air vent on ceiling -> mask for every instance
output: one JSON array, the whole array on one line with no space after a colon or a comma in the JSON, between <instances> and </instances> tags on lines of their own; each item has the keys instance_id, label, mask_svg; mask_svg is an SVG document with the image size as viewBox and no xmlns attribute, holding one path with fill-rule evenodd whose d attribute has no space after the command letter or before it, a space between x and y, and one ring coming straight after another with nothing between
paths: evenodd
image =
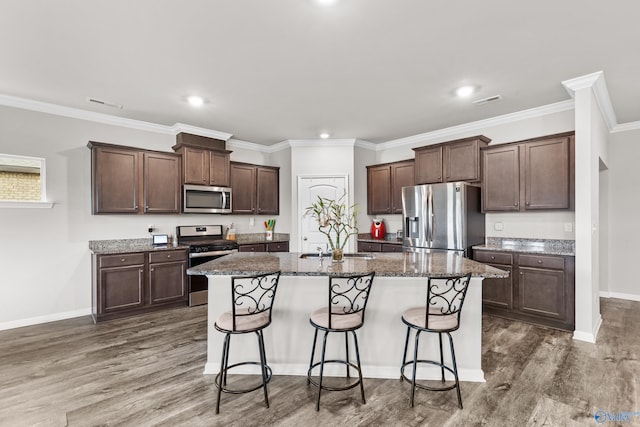
<instances>
[{"instance_id":1,"label":"air vent on ceiling","mask_svg":"<svg viewBox=\"0 0 640 427\"><path fill-rule=\"evenodd\" d=\"M488 97L485 98L472 101L473 104L479 105L486 104L492 102L498 101L498 100L502 99L501 95L496 95Z\"/></svg>"},{"instance_id":2,"label":"air vent on ceiling","mask_svg":"<svg viewBox=\"0 0 640 427\"><path fill-rule=\"evenodd\" d=\"M114 108L120 109L124 108L122 104L118 104L107 101L94 98L87 98L87 101L90 102L95 103Z\"/></svg>"}]
</instances>

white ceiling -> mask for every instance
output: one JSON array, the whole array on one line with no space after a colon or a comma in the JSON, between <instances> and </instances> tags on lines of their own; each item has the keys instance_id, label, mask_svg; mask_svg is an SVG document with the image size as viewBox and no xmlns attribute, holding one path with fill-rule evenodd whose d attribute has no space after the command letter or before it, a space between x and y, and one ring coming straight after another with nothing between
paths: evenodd
<instances>
[{"instance_id":1,"label":"white ceiling","mask_svg":"<svg viewBox=\"0 0 640 427\"><path fill-rule=\"evenodd\" d=\"M318 5L314 0L0 0L0 94L15 96L171 126L177 122L232 134L235 139L270 145L283 140L315 138L324 130L334 138L357 138L372 142L383 142L570 99L560 82L603 70L618 124L640 121L640 55L639 2L632 0L605 2L601 0L544 0L524 2L509 0L341 0L331 7ZM501 94L501 101L480 106L452 97L452 90L463 83L482 87L470 100ZM186 95L200 94L209 101L198 110L185 103ZM120 110L87 102L88 96L124 105Z\"/></svg>"}]
</instances>

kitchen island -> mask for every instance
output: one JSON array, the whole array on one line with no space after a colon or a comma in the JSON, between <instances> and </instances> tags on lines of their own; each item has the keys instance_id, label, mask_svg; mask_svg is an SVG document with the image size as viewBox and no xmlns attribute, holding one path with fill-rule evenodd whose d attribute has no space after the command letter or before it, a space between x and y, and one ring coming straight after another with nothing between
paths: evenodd
<instances>
[{"instance_id":1,"label":"kitchen island","mask_svg":"<svg viewBox=\"0 0 640 427\"><path fill-rule=\"evenodd\" d=\"M307 375L314 330L309 323L309 316L312 311L327 304L328 276L334 274L344 275L365 273L375 271L376 275L367 307L364 326L358 331L363 375L372 378L399 378L406 328L401 319L402 312L408 308L424 304L426 293L426 278L472 273L472 277L462 313L460 329L453 333L460 379L466 381L485 381L481 363L482 301L482 279L507 277L507 272L452 254L438 252L434 253L393 253L349 254L343 263L332 263L330 258L313 256L301 257L301 253L239 253L226 256L189 269L187 274L208 276L209 284L207 361L204 374L217 374L220 364L223 335L213 328L213 323L219 314L231 309L231 276L256 274L281 270L281 277L274 305L272 323L264 332L267 360L275 375ZM234 337L231 347L230 363L257 357L255 338L252 334ZM421 342L421 358L437 357L437 336L424 336ZM332 334L336 342L327 346L327 358L338 357L340 353L332 354L329 350L343 351L343 337L339 334ZM417 372L420 378L437 378L440 370L428 368ZM326 375L344 375L344 368L332 370L327 367Z\"/></svg>"}]
</instances>

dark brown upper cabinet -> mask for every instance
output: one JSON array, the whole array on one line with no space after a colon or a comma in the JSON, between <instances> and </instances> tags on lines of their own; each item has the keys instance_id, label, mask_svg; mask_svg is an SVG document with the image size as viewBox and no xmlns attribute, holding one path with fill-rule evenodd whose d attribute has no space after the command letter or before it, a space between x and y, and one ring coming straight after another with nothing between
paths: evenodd
<instances>
[{"instance_id":1,"label":"dark brown upper cabinet","mask_svg":"<svg viewBox=\"0 0 640 427\"><path fill-rule=\"evenodd\" d=\"M465 181L475 182L481 180L480 165L480 148L487 146L491 139L481 135L470 137L424 147L414 148L415 154L415 184L426 184L446 182Z\"/></svg>"},{"instance_id":2,"label":"dark brown upper cabinet","mask_svg":"<svg viewBox=\"0 0 640 427\"><path fill-rule=\"evenodd\" d=\"M183 167L183 184L189 184L215 186L229 186L230 182L230 155L231 151L226 150L224 141L195 135L179 133L177 137L177 144L172 147L176 152L182 155Z\"/></svg>"},{"instance_id":3,"label":"dark brown upper cabinet","mask_svg":"<svg viewBox=\"0 0 640 427\"><path fill-rule=\"evenodd\" d=\"M367 212L369 215L378 214L402 214L402 200L401 191L402 187L414 185L414 160L413 159L391 163L367 166Z\"/></svg>"},{"instance_id":4,"label":"dark brown upper cabinet","mask_svg":"<svg viewBox=\"0 0 640 427\"><path fill-rule=\"evenodd\" d=\"M232 195L232 210L234 214L250 214L279 215L279 168L275 167L257 165L235 162L230 162L230 183L233 190Z\"/></svg>"},{"instance_id":5,"label":"dark brown upper cabinet","mask_svg":"<svg viewBox=\"0 0 640 427\"><path fill-rule=\"evenodd\" d=\"M164 153L90 141L88 145L92 150L92 214L127 213L135 214L154 213L180 213L180 186L181 160L180 156L172 153Z\"/></svg>"},{"instance_id":6,"label":"dark brown upper cabinet","mask_svg":"<svg viewBox=\"0 0 640 427\"><path fill-rule=\"evenodd\" d=\"M567 210L574 209L574 184L575 176L574 157L575 143L573 134L561 134L548 137L489 147L482 150L483 190L482 195L483 211L487 212L502 211Z\"/></svg>"}]
</instances>

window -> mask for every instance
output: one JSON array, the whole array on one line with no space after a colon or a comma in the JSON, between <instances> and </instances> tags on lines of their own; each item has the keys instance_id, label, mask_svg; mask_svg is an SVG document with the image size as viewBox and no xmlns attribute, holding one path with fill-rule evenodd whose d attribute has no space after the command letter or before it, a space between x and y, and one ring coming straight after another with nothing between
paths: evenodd
<instances>
[{"instance_id":1,"label":"window","mask_svg":"<svg viewBox=\"0 0 640 427\"><path fill-rule=\"evenodd\" d=\"M32 157L20 156L4 154L0 154L0 207L51 207L52 204L46 202L45 170L45 159Z\"/></svg>"}]
</instances>

